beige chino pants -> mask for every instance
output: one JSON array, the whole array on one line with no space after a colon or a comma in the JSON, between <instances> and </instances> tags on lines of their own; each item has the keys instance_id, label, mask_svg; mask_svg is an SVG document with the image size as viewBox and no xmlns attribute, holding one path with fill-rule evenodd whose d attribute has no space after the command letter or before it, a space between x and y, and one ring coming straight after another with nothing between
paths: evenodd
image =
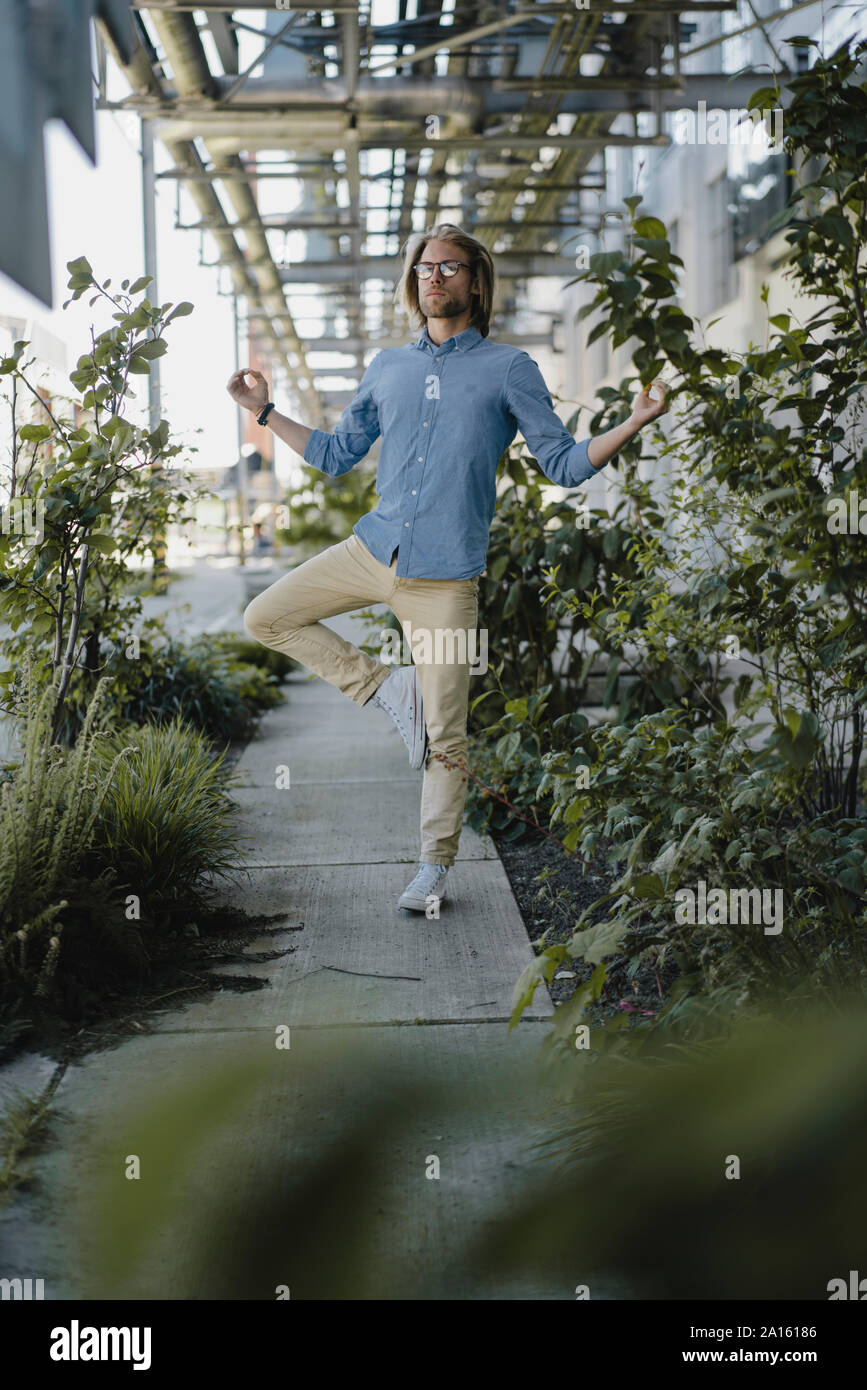
<instances>
[{"instance_id":1,"label":"beige chino pants","mask_svg":"<svg viewBox=\"0 0 867 1390\"><path fill-rule=\"evenodd\" d=\"M467 740L467 711L472 654L479 649L472 637L478 621L478 579L452 580L396 577L397 559L388 567L379 562L354 533L283 576L250 603L243 616L247 630L258 642L290 655L359 704L365 704L395 667L371 658L322 623L322 619L380 602L391 608L409 639L419 678L429 744L422 789L420 859L436 864L453 865L460 837L466 793ZM461 647L447 640L438 642L435 634L463 629L468 639ZM416 645L416 636L424 630L430 633L427 651ZM441 754L459 767L453 770L432 755Z\"/></svg>"}]
</instances>

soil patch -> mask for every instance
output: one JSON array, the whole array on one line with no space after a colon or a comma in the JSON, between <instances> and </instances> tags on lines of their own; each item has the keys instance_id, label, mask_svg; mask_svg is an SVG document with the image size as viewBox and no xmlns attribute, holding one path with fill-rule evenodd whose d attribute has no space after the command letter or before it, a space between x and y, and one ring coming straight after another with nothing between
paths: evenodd
<instances>
[{"instance_id":1,"label":"soil patch","mask_svg":"<svg viewBox=\"0 0 867 1390\"><path fill-rule=\"evenodd\" d=\"M569 857L550 840L530 828L518 841L491 834L510 882L530 940L538 955L545 946L570 941L582 912L610 890L611 872L601 854L596 856L586 865ZM679 971L672 962L659 967L643 962L637 967L632 956L620 955L607 960L608 973L599 1002L588 1021L597 1024L619 1012L659 1012ZM571 998L580 984L591 977L594 967L576 959L560 965L548 989L555 1006ZM590 913L584 927L606 920L613 904L609 901ZM637 936L655 934L651 925L634 929ZM537 944L543 933L547 933L544 942Z\"/></svg>"}]
</instances>

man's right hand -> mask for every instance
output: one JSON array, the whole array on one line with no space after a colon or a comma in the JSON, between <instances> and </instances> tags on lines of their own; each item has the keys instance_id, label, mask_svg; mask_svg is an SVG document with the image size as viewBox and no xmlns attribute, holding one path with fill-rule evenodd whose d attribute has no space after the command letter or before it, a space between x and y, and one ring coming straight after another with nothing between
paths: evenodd
<instances>
[{"instance_id":1,"label":"man's right hand","mask_svg":"<svg viewBox=\"0 0 867 1390\"><path fill-rule=\"evenodd\" d=\"M249 367L233 373L227 384L227 390L234 401L242 407L256 414L260 413L269 400L268 384L262 373ZM245 377L254 377L254 386L248 386Z\"/></svg>"}]
</instances>

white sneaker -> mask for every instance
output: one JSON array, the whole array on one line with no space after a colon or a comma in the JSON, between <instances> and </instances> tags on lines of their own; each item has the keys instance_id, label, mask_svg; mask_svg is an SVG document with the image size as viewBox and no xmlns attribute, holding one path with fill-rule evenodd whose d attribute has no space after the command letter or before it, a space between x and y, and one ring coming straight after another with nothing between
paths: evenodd
<instances>
[{"instance_id":1,"label":"white sneaker","mask_svg":"<svg viewBox=\"0 0 867 1390\"><path fill-rule=\"evenodd\" d=\"M386 712L395 723L408 750L410 766L415 769L421 768L424 764L427 747L427 736L424 721L422 697L417 675L417 668L413 665L403 665L398 667L381 683L370 702Z\"/></svg>"},{"instance_id":2,"label":"white sneaker","mask_svg":"<svg viewBox=\"0 0 867 1390\"><path fill-rule=\"evenodd\" d=\"M432 900L436 900L435 906L437 915L439 906L445 896L445 885L448 872L448 866L422 862L414 879L399 899L398 906L405 909L419 911L426 911Z\"/></svg>"}]
</instances>

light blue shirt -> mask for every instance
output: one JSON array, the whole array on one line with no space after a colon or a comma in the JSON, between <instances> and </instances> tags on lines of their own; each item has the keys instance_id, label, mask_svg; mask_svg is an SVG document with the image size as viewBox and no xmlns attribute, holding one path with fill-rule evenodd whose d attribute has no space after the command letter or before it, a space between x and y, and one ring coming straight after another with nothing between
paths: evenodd
<instances>
[{"instance_id":1,"label":"light blue shirt","mask_svg":"<svg viewBox=\"0 0 867 1390\"><path fill-rule=\"evenodd\" d=\"M381 350L367 367L357 392L332 433L314 428L304 451L304 460L330 477L346 473L365 456L379 435L383 436L376 483L379 505L356 523L353 530L380 563L388 565L399 548L396 576L455 580L475 577L485 569L490 527L496 504L496 477L499 460L520 430L544 474L555 484L573 488L598 472L588 459L589 438L577 443L557 415L538 365L523 349L492 342L472 326L436 346L425 328L413 344Z\"/></svg>"}]
</instances>

